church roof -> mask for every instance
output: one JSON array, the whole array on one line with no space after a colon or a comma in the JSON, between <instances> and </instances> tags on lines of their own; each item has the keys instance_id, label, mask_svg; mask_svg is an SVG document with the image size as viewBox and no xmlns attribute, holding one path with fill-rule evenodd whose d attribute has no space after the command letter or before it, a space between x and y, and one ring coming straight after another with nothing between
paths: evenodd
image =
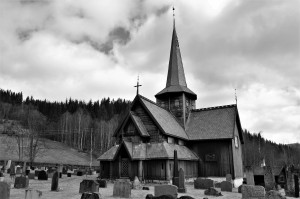
<instances>
[{"instance_id":1,"label":"church roof","mask_svg":"<svg viewBox=\"0 0 300 199\"><path fill-rule=\"evenodd\" d=\"M174 150L177 150L178 159L181 160L198 160L198 156L193 152L185 146L163 142L161 143L133 143L125 141L120 145L118 145L114 146L98 158L98 160L106 161L110 161L114 160L122 144L124 145L129 155L132 160L137 160L158 159L173 159L174 157Z\"/></svg>"},{"instance_id":2,"label":"church roof","mask_svg":"<svg viewBox=\"0 0 300 199\"><path fill-rule=\"evenodd\" d=\"M158 125L165 134L180 138L187 140L188 138L187 134L186 134L184 129L179 123L174 115L170 112L159 106L154 102L140 95L137 97L139 97L144 105L151 115L153 119Z\"/></svg>"},{"instance_id":3,"label":"church roof","mask_svg":"<svg viewBox=\"0 0 300 199\"><path fill-rule=\"evenodd\" d=\"M166 87L161 91L155 95L157 97L169 93L184 92L188 94L193 98L196 99L197 95L187 87L184 70L180 51L178 39L176 31L175 24L174 24L172 37L170 54L168 72Z\"/></svg>"},{"instance_id":4,"label":"church roof","mask_svg":"<svg viewBox=\"0 0 300 199\"><path fill-rule=\"evenodd\" d=\"M226 139L232 139L234 136L234 131L236 122L237 122L238 132L239 130L241 142L243 143L242 131L240 123L237 109L236 105L224 105L226 106L221 106L194 110L190 113L189 118L187 122L186 128L186 132L190 140L203 140Z\"/></svg>"}]
</instances>

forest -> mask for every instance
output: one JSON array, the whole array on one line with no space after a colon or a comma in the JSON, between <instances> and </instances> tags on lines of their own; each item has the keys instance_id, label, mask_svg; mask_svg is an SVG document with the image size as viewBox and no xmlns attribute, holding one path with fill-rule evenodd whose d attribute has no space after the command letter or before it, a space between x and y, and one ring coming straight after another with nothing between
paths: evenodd
<instances>
[{"instance_id":1,"label":"forest","mask_svg":"<svg viewBox=\"0 0 300 199\"><path fill-rule=\"evenodd\" d=\"M16 124L5 128L2 133L17 137L24 134L24 129L27 129L26 133L32 140L36 140L40 138L45 138L65 143L66 144L81 151L88 152L92 151L93 154L98 156L111 147L114 143L112 136L120 121L125 117L130 105L130 101L119 99L116 100L108 98L104 98L100 101L91 101L87 102L69 98L62 102L53 102L35 99L31 96L23 99L23 94L0 89L0 121L11 120ZM264 160L267 165L281 166L287 164L300 164L300 148L299 144L289 145L277 144L262 137L260 132L256 133L250 133L246 128L243 131L244 142L243 147L243 161L245 166L259 166Z\"/></svg>"}]
</instances>

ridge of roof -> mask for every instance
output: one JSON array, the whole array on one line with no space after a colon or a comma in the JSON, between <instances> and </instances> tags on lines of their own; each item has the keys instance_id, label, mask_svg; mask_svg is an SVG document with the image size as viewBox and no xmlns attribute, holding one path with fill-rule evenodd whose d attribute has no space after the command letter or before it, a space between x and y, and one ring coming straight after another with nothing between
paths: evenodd
<instances>
[{"instance_id":1,"label":"ridge of roof","mask_svg":"<svg viewBox=\"0 0 300 199\"><path fill-rule=\"evenodd\" d=\"M213 110L226 108L230 108L237 107L236 104L229 104L231 105L226 105L211 107L209 107L197 109L190 110L193 112L197 112L204 111Z\"/></svg>"}]
</instances>

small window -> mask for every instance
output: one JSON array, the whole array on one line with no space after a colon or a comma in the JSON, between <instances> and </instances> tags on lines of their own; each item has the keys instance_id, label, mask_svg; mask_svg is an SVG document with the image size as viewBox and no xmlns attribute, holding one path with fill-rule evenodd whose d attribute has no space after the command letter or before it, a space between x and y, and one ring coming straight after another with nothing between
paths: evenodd
<instances>
[{"instance_id":1,"label":"small window","mask_svg":"<svg viewBox=\"0 0 300 199\"><path fill-rule=\"evenodd\" d=\"M177 98L175 101L175 106L178 107L180 106L179 100Z\"/></svg>"},{"instance_id":2,"label":"small window","mask_svg":"<svg viewBox=\"0 0 300 199\"><path fill-rule=\"evenodd\" d=\"M239 147L239 143L238 136L235 136L235 141L234 139L235 145L235 147L238 148Z\"/></svg>"}]
</instances>

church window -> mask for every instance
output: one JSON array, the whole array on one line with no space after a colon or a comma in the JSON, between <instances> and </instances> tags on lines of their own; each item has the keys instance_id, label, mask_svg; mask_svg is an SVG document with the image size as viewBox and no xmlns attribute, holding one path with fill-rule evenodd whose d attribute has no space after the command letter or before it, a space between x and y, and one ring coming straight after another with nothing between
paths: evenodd
<instances>
[{"instance_id":1,"label":"church window","mask_svg":"<svg viewBox=\"0 0 300 199\"><path fill-rule=\"evenodd\" d=\"M238 136L235 136L235 141L234 139L235 144L235 147L238 148L239 147Z\"/></svg>"}]
</instances>

